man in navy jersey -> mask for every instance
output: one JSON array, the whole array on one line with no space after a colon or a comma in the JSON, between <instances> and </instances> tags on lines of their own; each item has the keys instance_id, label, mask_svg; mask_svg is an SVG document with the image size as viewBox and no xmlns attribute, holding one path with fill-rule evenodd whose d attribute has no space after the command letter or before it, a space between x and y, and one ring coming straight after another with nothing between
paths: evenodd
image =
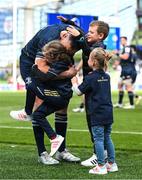
<instances>
[{"instance_id":1,"label":"man in navy jersey","mask_svg":"<svg viewBox=\"0 0 142 180\"><path fill-rule=\"evenodd\" d=\"M71 66L72 66L72 62L71 58L66 49L60 42L56 40L57 41L52 41L46 44L43 48L43 58L41 53L40 56L43 59L37 59L34 66L32 68L32 82L28 86L26 91L30 93L31 99L27 98L28 103L25 109L26 113L32 114L32 118L33 129L39 156L39 162L47 165L52 164L56 164L60 162L51 157L57 150L62 143L63 137L55 132L50 125L46 116L56 111L64 108L68 106L69 101L72 96L72 92L71 88L72 86L70 78L52 80L52 78L57 77L62 72L66 70ZM50 156L47 152L44 143L44 131L50 139L51 145L51 151ZM31 103L34 104L35 99L35 95L43 100L40 106L32 113L33 105L31 107ZM40 64L39 61L43 61ZM32 100L33 97L33 102ZM28 112L27 111L28 108Z\"/></svg>"},{"instance_id":2,"label":"man in navy jersey","mask_svg":"<svg viewBox=\"0 0 142 180\"><path fill-rule=\"evenodd\" d=\"M122 49L118 56L120 59L121 72L120 79L118 84L119 94L118 103L113 106L115 107L122 108L123 106L123 102L124 92L123 88L125 85L126 90L128 93L128 94L130 105L123 107L126 109L133 109L135 108L134 104L134 100L133 85L136 79L137 73L135 67L135 57L134 59L132 55L132 51L131 47L127 45L127 37L123 36L122 38L121 36L121 41Z\"/></svg>"},{"instance_id":3,"label":"man in navy jersey","mask_svg":"<svg viewBox=\"0 0 142 180\"><path fill-rule=\"evenodd\" d=\"M36 55L39 51L41 51L43 46L47 43L53 40L59 39L59 40L66 48L72 57L73 57L74 53L79 49L76 49L76 42L74 45L75 40L72 35L65 30L69 26L65 24L58 24L54 25L48 26L45 28L40 30L27 44L22 50L20 58L20 69L22 77L26 84L27 87L31 80L30 76L31 68L35 61ZM56 133L61 135L66 138L67 122L67 106L66 108L55 113L55 125ZM66 144L65 139L64 141L60 147L57 155L57 159L60 160L64 160L72 162L77 162L81 159L73 155L67 150L66 149ZM16 113L25 120L25 119L29 120L25 112L25 111L21 110L19 111L11 111L10 114L11 115L14 113ZM67 73L69 77L75 75L75 71L73 67L70 72L71 73Z\"/></svg>"}]
</instances>

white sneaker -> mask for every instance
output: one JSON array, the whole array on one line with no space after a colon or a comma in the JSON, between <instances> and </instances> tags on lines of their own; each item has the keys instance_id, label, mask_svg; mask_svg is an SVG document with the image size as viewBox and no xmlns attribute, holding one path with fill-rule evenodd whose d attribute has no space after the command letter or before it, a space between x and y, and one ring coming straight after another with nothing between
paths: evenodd
<instances>
[{"instance_id":1,"label":"white sneaker","mask_svg":"<svg viewBox=\"0 0 142 180\"><path fill-rule=\"evenodd\" d=\"M39 156L38 161L39 162L44 164L47 165L59 164L59 161L58 161L54 159L45 151L46 152L41 153L41 156Z\"/></svg>"},{"instance_id":2,"label":"white sneaker","mask_svg":"<svg viewBox=\"0 0 142 180\"><path fill-rule=\"evenodd\" d=\"M133 105L127 105L129 106L125 106L122 108L127 109L135 109L135 106Z\"/></svg>"},{"instance_id":3,"label":"white sneaker","mask_svg":"<svg viewBox=\"0 0 142 180\"><path fill-rule=\"evenodd\" d=\"M81 108L80 107L72 109L73 112L84 112L84 108Z\"/></svg>"},{"instance_id":4,"label":"white sneaker","mask_svg":"<svg viewBox=\"0 0 142 180\"><path fill-rule=\"evenodd\" d=\"M138 96L136 99L135 97L136 101L135 99L135 104L138 105L142 99L142 96Z\"/></svg>"},{"instance_id":5,"label":"white sneaker","mask_svg":"<svg viewBox=\"0 0 142 180\"><path fill-rule=\"evenodd\" d=\"M14 119L22 121L31 121L31 116L26 114L25 110L23 108L22 110L16 111L12 111L10 112L10 116Z\"/></svg>"},{"instance_id":6,"label":"white sneaker","mask_svg":"<svg viewBox=\"0 0 142 180\"><path fill-rule=\"evenodd\" d=\"M95 154L93 154L90 158L86 160L81 162L81 165L84 166L88 167L89 166L93 167L93 166L97 165L97 158Z\"/></svg>"},{"instance_id":7,"label":"white sneaker","mask_svg":"<svg viewBox=\"0 0 142 180\"><path fill-rule=\"evenodd\" d=\"M97 166L89 170L89 173L92 174L104 175L107 174L107 169L105 165L103 166L101 166L97 165Z\"/></svg>"},{"instance_id":8,"label":"white sneaker","mask_svg":"<svg viewBox=\"0 0 142 180\"><path fill-rule=\"evenodd\" d=\"M51 140L50 139L51 145L51 149L50 156L53 156L59 148L61 145L64 139L65 138L60 135L57 135L55 139Z\"/></svg>"},{"instance_id":9,"label":"white sneaker","mask_svg":"<svg viewBox=\"0 0 142 180\"><path fill-rule=\"evenodd\" d=\"M66 149L62 152L57 151L55 157L57 160L61 161L62 160L70 162L80 162L80 158L75 156L72 154Z\"/></svg>"},{"instance_id":10,"label":"white sneaker","mask_svg":"<svg viewBox=\"0 0 142 180\"><path fill-rule=\"evenodd\" d=\"M114 104L113 107L116 108L122 108L123 106L123 104L122 104L116 103L118 104Z\"/></svg>"},{"instance_id":11,"label":"white sneaker","mask_svg":"<svg viewBox=\"0 0 142 180\"><path fill-rule=\"evenodd\" d=\"M107 171L110 172L114 172L118 171L118 167L116 163L110 164L107 162L106 165Z\"/></svg>"}]
</instances>

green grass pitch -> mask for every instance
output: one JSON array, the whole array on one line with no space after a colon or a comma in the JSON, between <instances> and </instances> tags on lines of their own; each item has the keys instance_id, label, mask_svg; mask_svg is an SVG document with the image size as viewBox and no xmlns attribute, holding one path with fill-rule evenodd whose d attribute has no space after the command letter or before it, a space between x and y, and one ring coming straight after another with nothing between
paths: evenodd
<instances>
[{"instance_id":1,"label":"green grass pitch","mask_svg":"<svg viewBox=\"0 0 142 180\"><path fill-rule=\"evenodd\" d=\"M113 173L103 176L92 175L87 172L91 169L87 167L83 167L78 163L72 163L62 162L58 165L51 166L47 166L37 163L37 152L30 122L19 122L10 118L8 113L12 110L17 110L23 108L25 99L25 92L0 92L0 179L142 179L142 173L141 169L142 165L142 100L138 106L133 110L114 109L114 118L115 122L113 126L112 138L114 142L116 150L116 160L119 167L119 172ZM71 101L68 112L68 122L67 145L68 149L73 153L81 158L81 160L84 160L92 155L92 145L87 128L85 117L85 113L73 113L72 108L76 107L80 102L80 97L74 96ZM47 150L49 151L50 147L49 139L45 138ZM51 123L54 127L54 116L52 115L48 118ZM113 94L113 102L117 102L117 94L115 91ZM125 93L125 103L129 102Z\"/></svg>"}]
</instances>

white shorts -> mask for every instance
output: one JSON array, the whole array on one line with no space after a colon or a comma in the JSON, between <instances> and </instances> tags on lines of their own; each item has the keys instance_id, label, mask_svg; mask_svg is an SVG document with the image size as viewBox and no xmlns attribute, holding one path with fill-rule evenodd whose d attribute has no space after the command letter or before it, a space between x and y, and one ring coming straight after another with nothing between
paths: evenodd
<instances>
[{"instance_id":1,"label":"white shorts","mask_svg":"<svg viewBox=\"0 0 142 180\"><path fill-rule=\"evenodd\" d=\"M119 82L120 84L127 85L133 85L133 83L131 82L133 82L132 78L124 79L121 77L120 76Z\"/></svg>"}]
</instances>

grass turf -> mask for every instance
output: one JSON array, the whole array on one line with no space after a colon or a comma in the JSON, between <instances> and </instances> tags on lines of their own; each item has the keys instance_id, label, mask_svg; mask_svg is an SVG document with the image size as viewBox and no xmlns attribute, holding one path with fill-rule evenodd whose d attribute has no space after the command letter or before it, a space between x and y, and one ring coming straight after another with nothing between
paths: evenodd
<instances>
[{"instance_id":1,"label":"grass turf","mask_svg":"<svg viewBox=\"0 0 142 180\"><path fill-rule=\"evenodd\" d=\"M9 116L9 111L13 109L19 109L23 107L25 93L21 92L1 92L0 95L0 151L0 179L95 179L141 179L142 177L141 167L142 161L142 134L139 132L142 132L142 120L141 122L142 112L141 110L142 106L142 101L134 110L114 109L114 116L115 122L113 128L112 138L114 142L116 149L116 158L119 168L119 173L111 173L107 175L103 176L96 176L88 174L89 168L83 167L79 164L69 163L65 162L61 162L60 165L52 166L45 166L37 163L37 154L31 126L31 122L20 122L12 120ZM79 104L81 98L76 96L72 98L69 108L69 119L67 139L68 148L76 155L80 157L83 160L89 157L92 153L92 144L90 140L89 133L86 131L80 131L83 130L87 130L86 122L85 117L85 113L73 113L71 109ZM54 124L53 115L48 117L52 125ZM117 93L113 93L113 101L116 103ZM48 139L46 137L46 144L48 151L50 147ZM129 101L125 97L125 102ZM77 130L75 131L71 131L72 129Z\"/></svg>"}]
</instances>

